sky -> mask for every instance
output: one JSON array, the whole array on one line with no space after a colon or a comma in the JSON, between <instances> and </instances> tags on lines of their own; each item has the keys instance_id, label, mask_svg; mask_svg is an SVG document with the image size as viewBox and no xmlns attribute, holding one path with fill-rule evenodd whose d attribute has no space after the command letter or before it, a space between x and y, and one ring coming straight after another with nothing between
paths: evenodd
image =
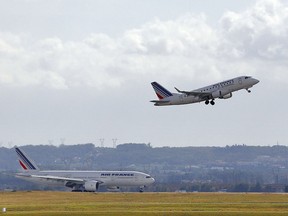
<instances>
[{"instance_id":1,"label":"sky","mask_svg":"<svg viewBox=\"0 0 288 216\"><path fill-rule=\"evenodd\" d=\"M288 76L288 0L243 0L239 1L221 0L144 0L84 0L1 0L0 8L0 146L8 146L32 144L72 144L93 143L97 146L101 145L100 139L104 139L104 147L113 147L113 139L118 139L116 144L129 143L150 143L153 147L212 146L222 146L238 144L255 145L288 145L287 126L288 119L287 108ZM233 93L233 97L226 100L216 100L216 106L207 106L203 103L180 106L156 107L148 101L157 98L150 84L154 80L173 92L175 86L188 91L241 75L250 75L260 80L249 95L245 90Z\"/></svg>"}]
</instances>

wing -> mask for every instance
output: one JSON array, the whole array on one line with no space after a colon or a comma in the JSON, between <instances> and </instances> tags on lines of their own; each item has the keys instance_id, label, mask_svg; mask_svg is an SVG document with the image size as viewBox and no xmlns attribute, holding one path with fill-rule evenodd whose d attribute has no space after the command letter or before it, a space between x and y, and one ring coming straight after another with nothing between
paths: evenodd
<instances>
[{"instance_id":1,"label":"wing","mask_svg":"<svg viewBox=\"0 0 288 216\"><path fill-rule=\"evenodd\" d=\"M64 185L68 182L76 184L84 184L85 182L85 180L83 179L73 178L69 178L57 176L45 175L40 175L19 173L15 176L22 178L32 178L41 180L45 180L53 182L58 182L56 183L63 182Z\"/></svg>"},{"instance_id":2,"label":"wing","mask_svg":"<svg viewBox=\"0 0 288 216\"><path fill-rule=\"evenodd\" d=\"M62 184L67 187L73 188L73 190L78 191L78 190L83 191L89 191L94 192L98 190L99 185L103 183L102 181L90 180L86 179L74 178L69 178L57 176L43 175L35 175L31 174L33 175L26 175L25 177L37 179L42 180L44 180L48 182L58 183ZM22 175L21 175L22 177L24 176Z\"/></svg>"},{"instance_id":3,"label":"wing","mask_svg":"<svg viewBox=\"0 0 288 216\"><path fill-rule=\"evenodd\" d=\"M188 91L182 91L176 88L176 87L174 88L178 91L177 92L185 94L188 96L193 96L198 97L202 99L207 99L208 97L208 99L212 97L212 93L204 92Z\"/></svg>"},{"instance_id":4,"label":"wing","mask_svg":"<svg viewBox=\"0 0 288 216\"><path fill-rule=\"evenodd\" d=\"M78 178L71 178L56 176L46 175L22 174L23 173L20 174L20 173L15 176L22 178L32 178L42 180L44 180L56 183L63 183L63 185L69 187L74 187L75 185L82 186L80 185L85 185L86 182L89 182L89 180L82 179ZM102 184L104 182L98 181L97 180L98 184Z\"/></svg>"},{"instance_id":5,"label":"wing","mask_svg":"<svg viewBox=\"0 0 288 216\"><path fill-rule=\"evenodd\" d=\"M83 179L73 178L69 178L56 176L52 176L46 175L48 176L43 175L45 176L37 175L31 175L32 178L42 179L44 180L56 182L63 182L64 185L68 183L69 181L69 183L78 184L84 184L85 182L85 180Z\"/></svg>"}]
</instances>

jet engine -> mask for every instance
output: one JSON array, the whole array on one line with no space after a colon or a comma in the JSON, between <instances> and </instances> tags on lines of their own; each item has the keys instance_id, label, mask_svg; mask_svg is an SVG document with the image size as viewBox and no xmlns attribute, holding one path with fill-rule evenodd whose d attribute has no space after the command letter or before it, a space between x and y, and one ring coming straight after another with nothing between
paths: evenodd
<instances>
[{"instance_id":1,"label":"jet engine","mask_svg":"<svg viewBox=\"0 0 288 216\"><path fill-rule=\"evenodd\" d=\"M99 182L95 181L88 181L83 185L85 190L85 191L92 192L94 192L98 190L99 186Z\"/></svg>"},{"instance_id":2,"label":"jet engine","mask_svg":"<svg viewBox=\"0 0 288 216\"><path fill-rule=\"evenodd\" d=\"M219 98L222 99L227 99L232 97L232 93L231 92L227 94L226 94Z\"/></svg>"},{"instance_id":3,"label":"jet engine","mask_svg":"<svg viewBox=\"0 0 288 216\"><path fill-rule=\"evenodd\" d=\"M213 98L227 99L232 97L232 93L226 90L224 91L218 90L212 93L212 95Z\"/></svg>"}]
</instances>

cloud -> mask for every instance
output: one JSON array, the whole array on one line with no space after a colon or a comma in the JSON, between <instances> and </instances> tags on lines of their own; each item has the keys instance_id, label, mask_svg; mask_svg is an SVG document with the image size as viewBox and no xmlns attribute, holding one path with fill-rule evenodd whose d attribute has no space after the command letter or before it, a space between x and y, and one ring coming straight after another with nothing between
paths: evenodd
<instances>
[{"instance_id":1,"label":"cloud","mask_svg":"<svg viewBox=\"0 0 288 216\"><path fill-rule=\"evenodd\" d=\"M59 38L46 38L36 41L31 40L27 35L15 35L11 33L0 33L0 83L15 86L44 86L49 88L66 89L82 86L94 87L100 89L108 87L118 87L126 82L143 78L150 80L158 78L162 81L172 82L175 78L185 80L203 81L208 79L215 80L244 74L248 74L266 77L273 71L273 76L276 80L288 78L284 73L287 69L288 46L287 35L288 9L287 4L277 0L262 0L246 10L241 12L227 11L221 18L217 27L209 25L205 14L186 14L174 20L162 20L156 19L137 28L128 30L116 39L101 33L89 35L81 41L64 41Z\"/></svg>"},{"instance_id":2,"label":"cloud","mask_svg":"<svg viewBox=\"0 0 288 216\"><path fill-rule=\"evenodd\" d=\"M213 34L213 30L206 23L206 19L204 15L195 16L187 14L175 20L171 21L161 21L158 19L156 19L152 22L145 25L140 28L127 31L124 36L124 44L127 45L127 52L151 55L164 55L162 56L171 55L194 55L198 54L192 49L198 49L205 48L209 49L209 44L214 41L215 37Z\"/></svg>"},{"instance_id":3,"label":"cloud","mask_svg":"<svg viewBox=\"0 0 288 216\"><path fill-rule=\"evenodd\" d=\"M257 2L253 7L241 13L229 12L224 14L220 21L222 28L222 35L225 36L228 47L233 46L237 49L237 53L241 53L240 57L249 57L263 59L268 59L279 60L287 58L287 40L288 32L285 24L288 20L288 7L279 1L266 0Z\"/></svg>"}]
</instances>

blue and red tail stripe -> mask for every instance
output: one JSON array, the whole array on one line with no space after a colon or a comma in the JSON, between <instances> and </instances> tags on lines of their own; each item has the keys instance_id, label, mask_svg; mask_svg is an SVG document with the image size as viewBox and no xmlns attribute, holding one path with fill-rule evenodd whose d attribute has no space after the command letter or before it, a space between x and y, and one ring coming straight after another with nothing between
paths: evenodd
<instances>
[{"instance_id":1,"label":"blue and red tail stripe","mask_svg":"<svg viewBox=\"0 0 288 216\"><path fill-rule=\"evenodd\" d=\"M158 98L161 99L168 97L173 96L173 94L158 83L156 82L152 82L151 84L154 89L155 92Z\"/></svg>"},{"instance_id":2,"label":"blue and red tail stripe","mask_svg":"<svg viewBox=\"0 0 288 216\"><path fill-rule=\"evenodd\" d=\"M24 170L28 170L28 169L25 165L25 163L24 165L20 159L19 162L21 166Z\"/></svg>"},{"instance_id":3,"label":"blue and red tail stripe","mask_svg":"<svg viewBox=\"0 0 288 216\"><path fill-rule=\"evenodd\" d=\"M17 154L19 157L20 158L19 162L22 168L26 170L28 169L31 170L35 170L37 169L33 164L24 154L20 149L16 147L15 149Z\"/></svg>"}]
</instances>

